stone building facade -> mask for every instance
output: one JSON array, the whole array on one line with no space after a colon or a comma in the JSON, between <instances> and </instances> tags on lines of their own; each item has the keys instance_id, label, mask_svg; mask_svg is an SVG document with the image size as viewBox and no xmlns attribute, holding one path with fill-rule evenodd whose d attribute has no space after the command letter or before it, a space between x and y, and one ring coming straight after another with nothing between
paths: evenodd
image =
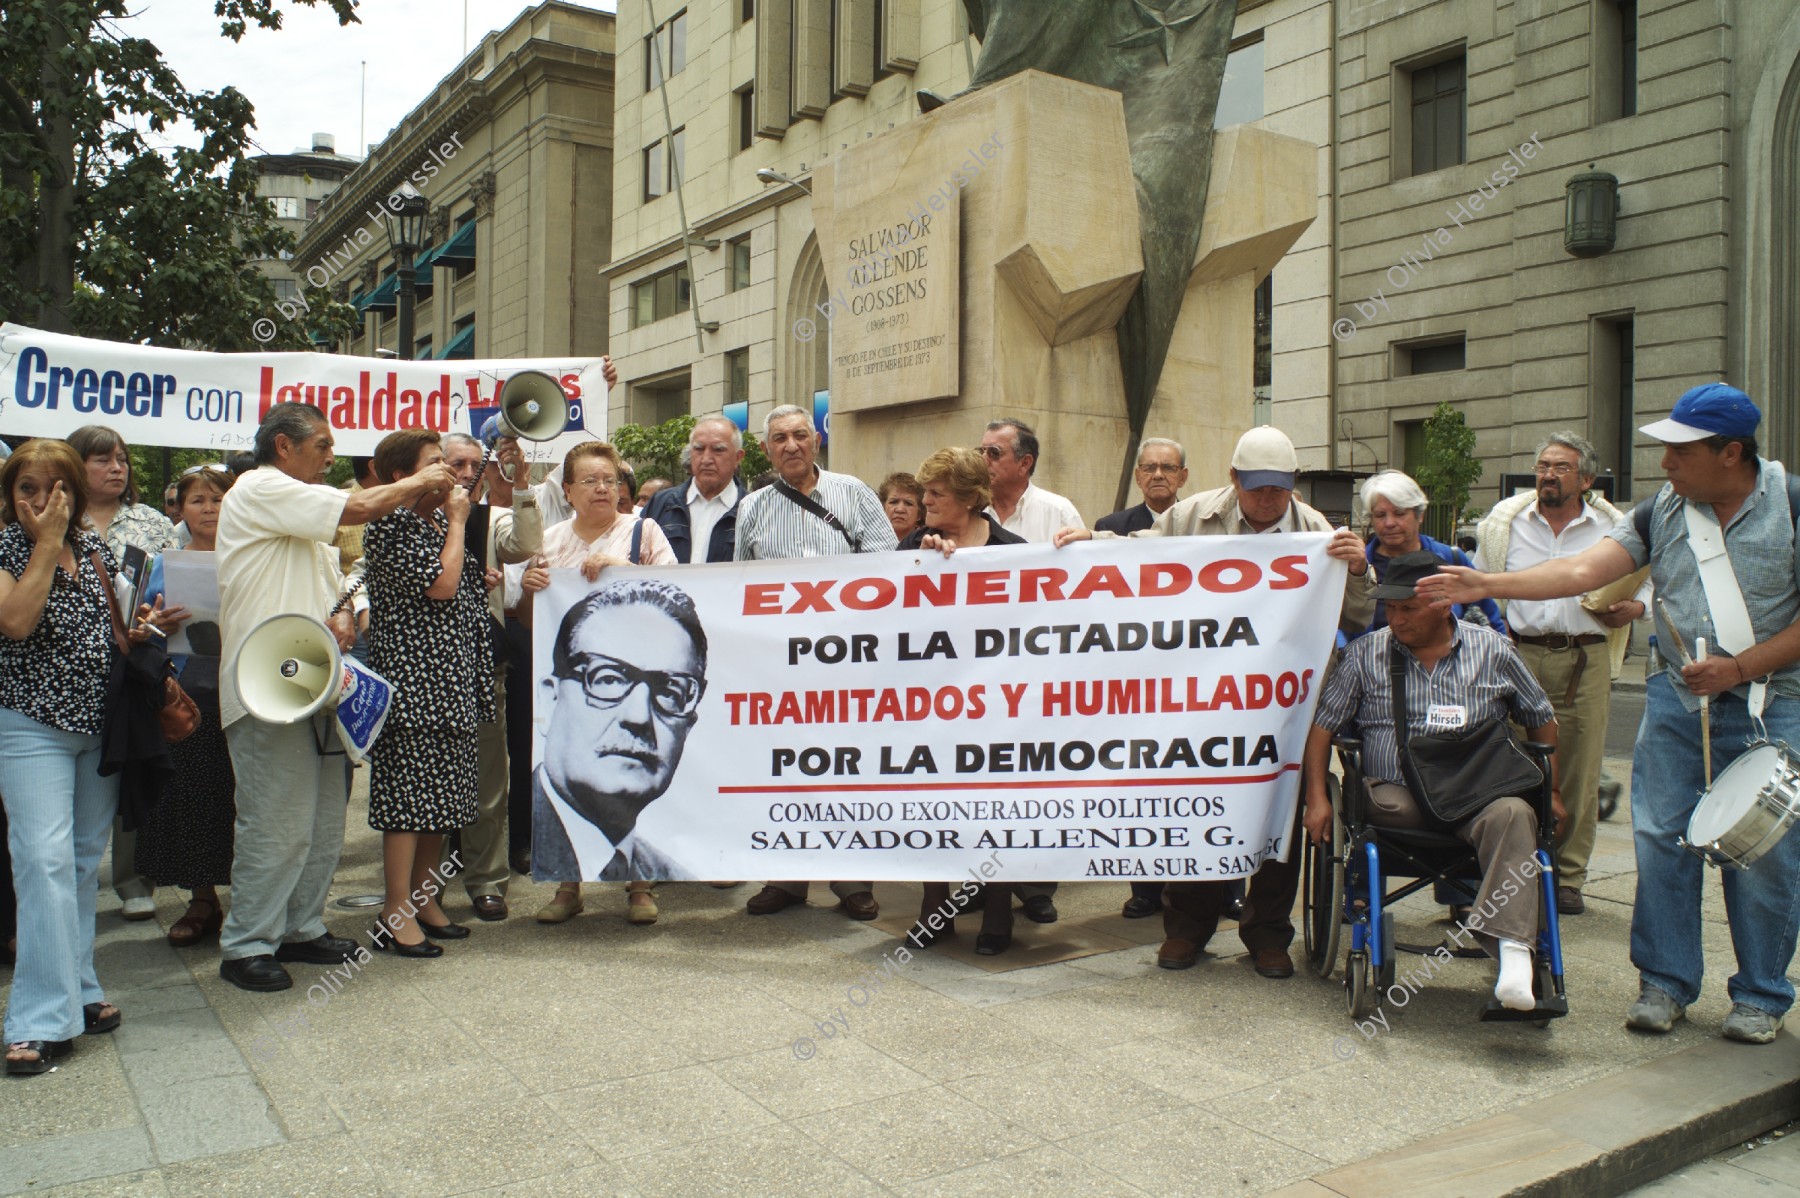
<instances>
[{"instance_id":1,"label":"stone building facade","mask_svg":"<svg viewBox=\"0 0 1800 1198\"><path fill-rule=\"evenodd\" d=\"M258 194L275 206L277 222L300 241L325 201L360 163L360 159L336 154L335 140L329 133L314 134L310 149L286 154L268 154L251 158L258 171ZM278 301L291 302L299 298L304 287L290 257L257 260L255 266L273 281Z\"/></svg>"},{"instance_id":2,"label":"stone building facade","mask_svg":"<svg viewBox=\"0 0 1800 1198\"><path fill-rule=\"evenodd\" d=\"M410 358L492 358L603 354L608 346L604 268L611 236L614 15L558 0L544 0L485 38L380 144L317 212L291 264L297 275L332 287L363 314L363 330L340 348L350 353L398 352L397 272L380 204L404 182L413 185L432 204L425 247L413 263L416 292L414 343Z\"/></svg>"}]
</instances>

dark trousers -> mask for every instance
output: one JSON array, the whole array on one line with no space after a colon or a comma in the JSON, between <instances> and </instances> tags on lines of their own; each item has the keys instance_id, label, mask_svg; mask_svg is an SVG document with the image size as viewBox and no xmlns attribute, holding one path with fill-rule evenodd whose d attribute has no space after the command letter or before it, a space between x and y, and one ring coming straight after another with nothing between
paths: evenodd
<instances>
[{"instance_id":1,"label":"dark trousers","mask_svg":"<svg viewBox=\"0 0 1800 1198\"><path fill-rule=\"evenodd\" d=\"M509 655L508 675L514 684L506 687L505 706L507 745L510 767L507 819L510 856L519 857L529 853L531 838L532 808L532 772L533 700L536 690L536 676L532 670L531 630L510 616L505 623L506 641Z\"/></svg>"},{"instance_id":2,"label":"dark trousers","mask_svg":"<svg viewBox=\"0 0 1800 1198\"><path fill-rule=\"evenodd\" d=\"M1266 860L1251 879L1238 932L1244 945L1252 953L1266 948L1286 949L1294 939L1292 912L1298 891L1303 853L1298 837L1303 834L1300 821L1301 807L1298 803L1290 835L1288 862ZM1163 887L1165 937L1186 940L1203 949L1217 929L1223 910L1232 895L1232 881L1198 882L1171 881Z\"/></svg>"}]
</instances>

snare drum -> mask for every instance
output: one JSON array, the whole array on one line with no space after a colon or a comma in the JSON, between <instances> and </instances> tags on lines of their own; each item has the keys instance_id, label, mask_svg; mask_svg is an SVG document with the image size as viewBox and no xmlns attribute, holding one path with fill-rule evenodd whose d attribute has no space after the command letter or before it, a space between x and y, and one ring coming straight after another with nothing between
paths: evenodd
<instances>
[{"instance_id":1,"label":"snare drum","mask_svg":"<svg viewBox=\"0 0 1800 1198\"><path fill-rule=\"evenodd\" d=\"M1712 864L1747 868L1779 842L1800 815L1800 763L1785 744L1766 742L1753 745L1721 773L1703 795L1690 820L1687 836L1679 842Z\"/></svg>"}]
</instances>

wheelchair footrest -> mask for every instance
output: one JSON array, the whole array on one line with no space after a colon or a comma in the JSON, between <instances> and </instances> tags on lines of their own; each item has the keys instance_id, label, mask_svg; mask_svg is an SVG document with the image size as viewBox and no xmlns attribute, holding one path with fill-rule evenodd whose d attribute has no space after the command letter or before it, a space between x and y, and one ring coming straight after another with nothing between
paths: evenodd
<instances>
[{"instance_id":1,"label":"wheelchair footrest","mask_svg":"<svg viewBox=\"0 0 1800 1198\"><path fill-rule=\"evenodd\" d=\"M1565 1016L1569 1013L1566 996L1552 996L1540 999L1532 1010L1524 1011L1515 1010L1505 1007L1495 998L1489 997L1480 1015L1480 1020L1484 1022L1532 1022Z\"/></svg>"},{"instance_id":2,"label":"wheelchair footrest","mask_svg":"<svg viewBox=\"0 0 1800 1198\"><path fill-rule=\"evenodd\" d=\"M1487 953L1476 944L1460 945L1454 940L1447 939L1436 945L1419 945L1396 942L1393 946L1396 950L1418 955L1431 955L1437 953L1440 948L1447 950L1454 957L1465 959L1483 959L1487 957Z\"/></svg>"}]
</instances>

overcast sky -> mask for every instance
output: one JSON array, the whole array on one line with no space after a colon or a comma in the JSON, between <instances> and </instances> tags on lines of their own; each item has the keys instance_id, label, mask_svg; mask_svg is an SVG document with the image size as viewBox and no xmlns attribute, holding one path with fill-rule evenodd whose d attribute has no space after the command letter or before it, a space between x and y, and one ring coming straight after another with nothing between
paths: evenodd
<instances>
[{"instance_id":1,"label":"overcast sky","mask_svg":"<svg viewBox=\"0 0 1800 1198\"><path fill-rule=\"evenodd\" d=\"M309 8L284 4L284 28L275 33L252 26L238 44L220 35L211 0L142 0L140 15L121 24L126 33L153 41L190 90L216 90L231 84L253 101L257 120L256 142L267 152L284 153L310 147L314 132L334 133L338 152L361 157L364 143L379 142L465 55L463 12L467 10L467 48L472 50L486 33L502 28L531 6L522 0L363 0L358 9L361 24L341 28L327 4ZM586 6L614 11L616 0L586 0ZM366 122L363 103L363 61L367 61Z\"/></svg>"}]
</instances>

